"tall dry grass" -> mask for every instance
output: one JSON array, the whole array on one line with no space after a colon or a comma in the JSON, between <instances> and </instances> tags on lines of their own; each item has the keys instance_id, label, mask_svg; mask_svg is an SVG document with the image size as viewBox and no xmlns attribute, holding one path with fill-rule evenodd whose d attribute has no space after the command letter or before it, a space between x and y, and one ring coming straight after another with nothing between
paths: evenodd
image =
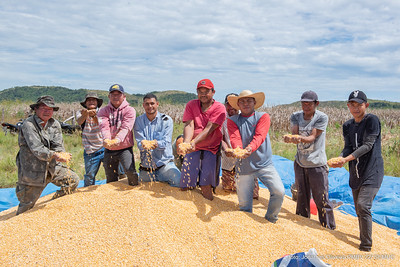
<instances>
[{"instance_id":1,"label":"tall dry grass","mask_svg":"<svg viewBox=\"0 0 400 267\"><path fill-rule=\"evenodd\" d=\"M400 164L397 163L400 156L400 110L368 109L368 112L375 114L381 119L382 125L382 152L385 164L385 174L393 176L400 177ZM273 153L284 157L293 160L296 153L296 146L289 144L283 143L283 135L290 132L290 115L301 108L299 107L287 107L278 106L274 107L264 107L259 110L264 111L270 114L271 118L271 123L270 134ZM351 115L346 108L325 108L318 109L329 115L329 123L326 137L326 151L328 158L338 156L343 148L342 125L345 121L351 118ZM17 173L15 162L15 156L18 150L17 140L17 136L5 136L4 133L0 135L0 153L0 168L2 175L0 175L0 188L5 187L14 186L17 178ZM25 118L32 113L28 105L32 103L14 102L0 102L1 121L14 124L20 120ZM79 133L72 135L65 135L64 138L66 149L73 154L73 168L82 177L84 172L83 157L83 147L82 147ZM184 109L184 105L165 105L161 103L159 108L160 112L167 114L175 121L173 138L183 133L183 127L182 118ZM55 118L63 121L74 115L76 111L83 107L77 102L75 103L59 103L60 110L54 113ZM134 106L138 115L143 114L144 110L141 106ZM139 155L135 145L135 160L139 163ZM99 178L104 178L104 173L100 169ZM74 123L72 120L68 123Z\"/></svg>"}]
</instances>

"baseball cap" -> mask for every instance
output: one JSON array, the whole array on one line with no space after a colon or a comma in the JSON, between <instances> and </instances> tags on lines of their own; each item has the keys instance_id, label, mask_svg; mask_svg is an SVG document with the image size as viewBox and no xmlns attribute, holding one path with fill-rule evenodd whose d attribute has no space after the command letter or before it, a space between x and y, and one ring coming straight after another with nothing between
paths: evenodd
<instances>
[{"instance_id":1,"label":"baseball cap","mask_svg":"<svg viewBox=\"0 0 400 267\"><path fill-rule=\"evenodd\" d=\"M353 101L357 102L358 103L363 103L367 102L367 97L365 93L359 90L354 90L356 91L351 92L350 96L349 94L348 102Z\"/></svg>"},{"instance_id":2,"label":"baseball cap","mask_svg":"<svg viewBox=\"0 0 400 267\"><path fill-rule=\"evenodd\" d=\"M207 79L203 79L199 81L197 86L197 90L198 89L203 87L209 89L214 90L214 86L212 82L210 81L212 80Z\"/></svg>"},{"instance_id":3,"label":"baseball cap","mask_svg":"<svg viewBox=\"0 0 400 267\"><path fill-rule=\"evenodd\" d=\"M124 93L124 89L121 85L117 84L112 85L109 89L109 92L115 91L119 91L123 93Z\"/></svg>"},{"instance_id":4,"label":"baseball cap","mask_svg":"<svg viewBox=\"0 0 400 267\"><path fill-rule=\"evenodd\" d=\"M313 91L309 90L309 91L304 92L301 97L301 101L304 102L309 102L318 101L318 97L316 93Z\"/></svg>"}]
</instances>

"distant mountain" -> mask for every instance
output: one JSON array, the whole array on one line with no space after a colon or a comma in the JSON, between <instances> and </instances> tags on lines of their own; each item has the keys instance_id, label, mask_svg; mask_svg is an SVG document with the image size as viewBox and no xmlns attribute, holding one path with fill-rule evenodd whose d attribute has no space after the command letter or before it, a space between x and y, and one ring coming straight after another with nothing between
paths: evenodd
<instances>
[{"instance_id":1,"label":"distant mountain","mask_svg":"<svg viewBox=\"0 0 400 267\"><path fill-rule=\"evenodd\" d=\"M394 102L382 100L373 100L371 99L367 101L370 103L370 108L383 109L400 109L400 103L398 102ZM332 107L343 108L347 107L347 101L320 101L319 107ZM297 107L301 106L300 101L298 101L293 103L284 105L279 105L282 106L297 106Z\"/></svg>"},{"instance_id":2,"label":"distant mountain","mask_svg":"<svg viewBox=\"0 0 400 267\"><path fill-rule=\"evenodd\" d=\"M108 100L108 91L100 90L78 89L76 90L58 86L22 86L20 87L14 87L0 91L0 102L5 101L20 101L24 102L26 101L33 102L37 100L37 98L43 95L52 95L57 103L64 102L68 103L71 102L79 102L83 100L88 91L94 91L98 93L99 97L103 99L107 104ZM193 99L198 98L196 94L173 90L167 91L156 91L150 92L156 95L158 99L161 103L178 104L183 104ZM142 99L145 94L132 94L126 93L127 101L134 105L141 103Z\"/></svg>"}]
</instances>

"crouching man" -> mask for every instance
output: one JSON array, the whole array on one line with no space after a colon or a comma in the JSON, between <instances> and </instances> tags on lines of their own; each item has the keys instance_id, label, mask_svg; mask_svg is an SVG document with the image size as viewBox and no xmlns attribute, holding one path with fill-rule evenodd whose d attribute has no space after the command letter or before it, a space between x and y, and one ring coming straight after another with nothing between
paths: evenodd
<instances>
[{"instance_id":1,"label":"crouching man","mask_svg":"<svg viewBox=\"0 0 400 267\"><path fill-rule=\"evenodd\" d=\"M52 118L53 112L59 109L55 104L52 96L43 96L38 98L37 103L30 105L36 114L27 118L23 123L20 130L18 140L20 150L19 151L16 158L16 164L18 168L18 180L16 188L16 194L20 203L17 211L17 215L31 209L39 198L46 185L51 182L61 188L54 194L53 199L74 192L78 185L79 181L79 176L60 162L66 162L70 159L71 155L65 152L63 144L63 138L60 123L56 120Z\"/></svg>"},{"instance_id":2,"label":"crouching man","mask_svg":"<svg viewBox=\"0 0 400 267\"><path fill-rule=\"evenodd\" d=\"M156 96L151 93L147 93L143 99L143 106L145 113L138 117L135 122L134 129L135 138L140 152L140 156L141 160L139 178L143 182L157 181L166 182L175 187L179 187L181 173L175 165L174 163L171 143L173 130L173 123L171 117L165 114L158 112L159 103Z\"/></svg>"}]
</instances>

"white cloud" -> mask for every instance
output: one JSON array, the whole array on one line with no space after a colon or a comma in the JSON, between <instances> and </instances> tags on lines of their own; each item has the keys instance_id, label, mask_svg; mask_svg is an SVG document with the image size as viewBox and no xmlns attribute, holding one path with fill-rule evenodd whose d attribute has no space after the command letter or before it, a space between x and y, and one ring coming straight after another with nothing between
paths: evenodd
<instances>
[{"instance_id":1,"label":"white cloud","mask_svg":"<svg viewBox=\"0 0 400 267\"><path fill-rule=\"evenodd\" d=\"M193 92L198 80L208 77L215 83L219 101L229 92L247 89L266 91L268 103L285 103L297 100L304 90L314 89L326 99L345 98L349 90L361 89L382 99L382 91L389 93L392 100L400 101L399 79L400 65L400 20L398 16L400 5L397 1L240 1L134 1L125 0L107 1L22 1L2 0L0 4L0 68L0 89L21 85L60 85L72 88L86 88L107 89L110 84L116 82L123 84L131 93L156 90L178 89Z\"/></svg>"}]
</instances>

